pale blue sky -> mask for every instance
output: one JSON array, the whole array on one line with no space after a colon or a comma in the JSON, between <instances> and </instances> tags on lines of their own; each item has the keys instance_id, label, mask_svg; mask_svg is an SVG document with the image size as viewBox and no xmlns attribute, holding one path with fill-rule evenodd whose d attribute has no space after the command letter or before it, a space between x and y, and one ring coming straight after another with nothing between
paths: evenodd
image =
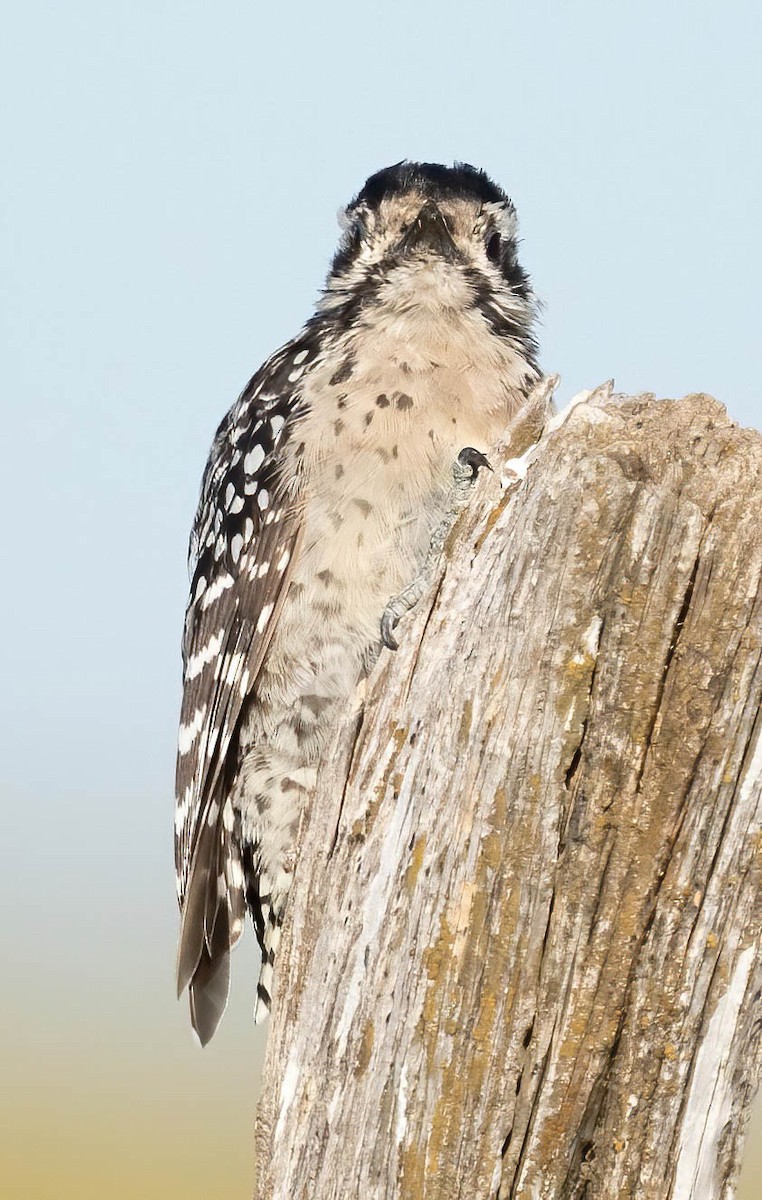
<instances>
[{"instance_id":1,"label":"pale blue sky","mask_svg":"<svg viewBox=\"0 0 762 1200\"><path fill-rule=\"evenodd\" d=\"M185 1037L185 1016L170 1008L175 914L171 867L171 801L187 535L205 456L215 425L252 372L309 315L337 238L335 214L373 170L402 158L463 159L485 167L516 200L524 239L523 258L546 305L541 337L543 365L562 374L562 397L613 375L619 388L671 395L710 390L744 423L762 425L757 375L762 267L760 133L762 113L762 8L757 0L716 2L414 3L131 3L25 1L4 14L0 62L3 163L0 228L5 566L0 611L5 646L0 701L0 791L11 836L1 885L25 916L5 933L20 967L8 1001L24 1014L28 988L53 989L111 1014L123 1032L126 978L147 1003L167 1003L167 1037Z\"/></svg>"}]
</instances>

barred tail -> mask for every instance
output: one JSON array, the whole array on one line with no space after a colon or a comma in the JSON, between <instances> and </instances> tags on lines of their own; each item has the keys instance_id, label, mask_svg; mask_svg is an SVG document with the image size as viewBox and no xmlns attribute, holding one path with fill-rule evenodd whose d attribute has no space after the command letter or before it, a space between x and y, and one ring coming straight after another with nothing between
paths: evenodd
<instances>
[{"instance_id":1,"label":"barred tail","mask_svg":"<svg viewBox=\"0 0 762 1200\"><path fill-rule=\"evenodd\" d=\"M268 916L261 948L262 956L262 963L257 988L257 992L254 1013L255 1024L261 1024L269 1015L272 1004L272 995L275 957L281 934L281 927L273 918L273 910L271 909Z\"/></svg>"},{"instance_id":2,"label":"barred tail","mask_svg":"<svg viewBox=\"0 0 762 1200\"><path fill-rule=\"evenodd\" d=\"M258 861L258 846L244 848L243 860L247 886L246 895L262 957L254 1011L255 1024L261 1024L269 1015L272 1005L275 959L280 939L286 901L292 878L292 872L280 870L275 885L262 871Z\"/></svg>"}]
</instances>

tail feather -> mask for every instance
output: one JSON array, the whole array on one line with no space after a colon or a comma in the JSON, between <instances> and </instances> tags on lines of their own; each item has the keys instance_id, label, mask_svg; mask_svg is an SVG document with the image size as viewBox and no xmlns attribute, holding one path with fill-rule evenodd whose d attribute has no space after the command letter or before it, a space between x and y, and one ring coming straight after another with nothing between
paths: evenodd
<instances>
[{"instance_id":1,"label":"tail feather","mask_svg":"<svg viewBox=\"0 0 762 1200\"><path fill-rule=\"evenodd\" d=\"M177 971L178 995L188 986L192 1024L203 1046L213 1036L227 1005L230 983L230 951L241 935L246 908L251 914L262 955L254 1017L258 1025L269 1015L272 1004L275 959L280 939L285 904L292 877L290 871L281 869L272 881L261 869L257 846L241 846L236 830L227 828L223 820L212 826L205 826L197 844L184 898Z\"/></svg>"},{"instance_id":2,"label":"tail feather","mask_svg":"<svg viewBox=\"0 0 762 1200\"><path fill-rule=\"evenodd\" d=\"M226 885L221 861L222 842L218 835L212 848L207 876L206 891L204 910L204 947L212 958L213 952L214 937L217 920L223 906L227 909L226 898Z\"/></svg>"},{"instance_id":3,"label":"tail feather","mask_svg":"<svg viewBox=\"0 0 762 1200\"><path fill-rule=\"evenodd\" d=\"M211 861L214 847L211 838L211 831L204 827L198 842L182 905L182 914L177 963L177 993L179 997L195 975L204 950L207 900Z\"/></svg>"},{"instance_id":4,"label":"tail feather","mask_svg":"<svg viewBox=\"0 0 762 1200\"><path fill-rule=\"evenodd\" d=\"M234 840L220 823L212 827L205 827L197 845L184 899L178 956L177 977L178 996L188 986L192 1026L204 1046L213 1035L227 1006L230 983L230 951L241 936L245 905L240 857Z\"/></svg>"},{"instance_id":5,"label":"tail feather","mask_svg":"<svg viewBox=\"0 0 762 1200\"><path fill-rule=\"evenodd\" d=\"M227 1005L230 985L230 932L227 904L221 903L217 910L210 946L205 946L189 988L191 1022L202 1046L206 1045L216 1030Z\"/></svg>"}]
</instances>

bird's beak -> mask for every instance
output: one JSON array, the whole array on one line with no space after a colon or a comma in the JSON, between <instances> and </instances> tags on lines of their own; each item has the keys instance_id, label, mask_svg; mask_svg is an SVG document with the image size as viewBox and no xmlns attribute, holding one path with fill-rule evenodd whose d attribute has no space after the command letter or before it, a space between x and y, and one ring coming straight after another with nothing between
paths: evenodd
<instances>
[{"instance_id":1,"label":"bird's beak","mask_svg":"<svg viewBox=\"0 0 762 1200\"><path fill-rule=\"evenodd\" d=\"M424 205L402 238L401 247L406 253L415 250L438 254L448 259L458 257L459 253L450 233L445 219L435 203L430 199Z\"/></svg>"}]
</instances>

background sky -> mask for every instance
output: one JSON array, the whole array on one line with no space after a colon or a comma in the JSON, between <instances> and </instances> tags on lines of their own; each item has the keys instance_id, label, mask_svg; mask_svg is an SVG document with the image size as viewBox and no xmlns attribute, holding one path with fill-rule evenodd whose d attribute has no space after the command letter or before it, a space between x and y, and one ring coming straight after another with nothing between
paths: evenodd
<instances>
[{"instance_id":1,"label":"background sky","mask_svg":"<svg viewBox=\"0 0 762 1200\"><path fill-rule=\"evenodd\" d=\"M757 0L504 2L246 3L26 1L6 8L0 42L0 116L4 181L0 195L3 578L0 625L5 632L0 700L0 790L3 836L0 1026L5 1036L1 1174L8 1197L242 1198L251 1194L251 1129L263 1038L249 1023L256 959L251 942L238 952L232 1009L210 1048L197 1050L172 991L176 916L172 860L172 793L187 536L211 435L248 377L309 315L338 237L335 215L374 170L405 157L480 164L512 194L521 218L524 260L546 305L541 336L544 366L562 374L561 399L614 375L619 389L671 396L709 390L743 423L762 426L758 371L762 259L762 8ZM745 1196L756 1194L749 1165Z\"/></svg>"}]
</instances>

